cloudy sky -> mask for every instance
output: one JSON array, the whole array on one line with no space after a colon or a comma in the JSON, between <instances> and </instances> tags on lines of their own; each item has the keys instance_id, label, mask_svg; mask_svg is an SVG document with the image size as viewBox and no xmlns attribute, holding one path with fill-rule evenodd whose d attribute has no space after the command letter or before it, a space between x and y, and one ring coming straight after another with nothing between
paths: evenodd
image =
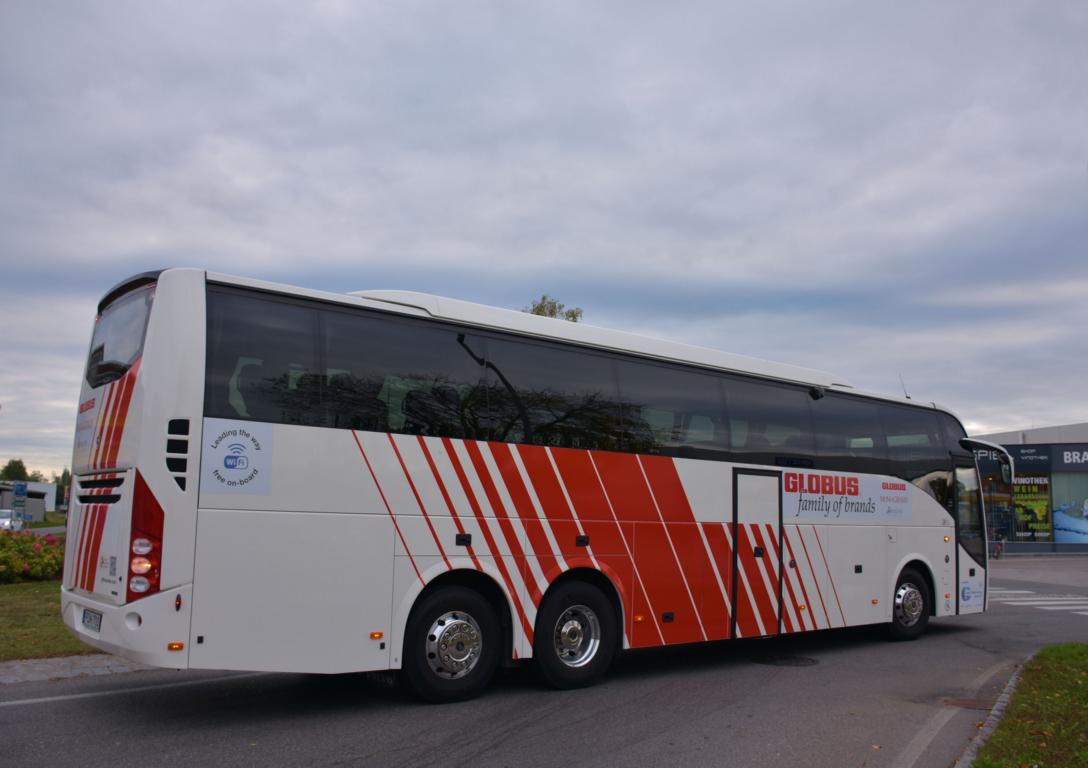
<instances>
[{"instance_id":1,"label":"cloudy sky","mask_svg":"<svg viewBox=\"0 0 1088 768\"><path fill-rule=\"evenodd\" d=\"M687 2L271 2L198 4L5 0L0 5L0 349L0 463L15 455L47 473L69 464L80 378L97 299L125 275L165 266L196 266L323 289L404 288L519 309L544 291L585 310L585 321L833 371L865 389L910 395L951 407L975 433L1088 420L1088 3L1072 2L761 3Z\"/></svg>"}]
</instances>

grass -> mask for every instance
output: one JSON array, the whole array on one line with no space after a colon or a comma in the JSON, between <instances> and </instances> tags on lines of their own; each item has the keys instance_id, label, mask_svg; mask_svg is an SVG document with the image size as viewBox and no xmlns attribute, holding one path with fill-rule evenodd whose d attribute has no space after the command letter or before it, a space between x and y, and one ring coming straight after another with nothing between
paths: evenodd
<instances>
[{"instance_id":1,"label":"grass","mask_svg":"<svg viewBox=\"0 0 1088 768\"><path fill-rule=\"evenodd\" d=\"M1046 647L1024 668L1019 684L1005 715L973 764L973 768L1017 768L1024 766L1043 768L1088 768L1088 644L1068 644Z\"/></svg>"},{"instance_id":2,"label":"grass","mask_svg":"<svg viewBox=\"0 0 1088 768\"><path fill-rule=\"evenodd\" d=\"M98 653L98 651L76 639L63 624L60 614L60 581L44 581L0 585L0 661Z\"/></svg>"},{"instance_id":3,"label":"grass","mask_svg":"<svg viewBox=\"0 0 1088 768\"><path fill-rule=\"evenodd\" d=\"M65 526L67 519L65 513L56 511L52 512L47 511L44 515L44 520L29 523L28 528L37 528Z\"/></svg>"}]
</instances>

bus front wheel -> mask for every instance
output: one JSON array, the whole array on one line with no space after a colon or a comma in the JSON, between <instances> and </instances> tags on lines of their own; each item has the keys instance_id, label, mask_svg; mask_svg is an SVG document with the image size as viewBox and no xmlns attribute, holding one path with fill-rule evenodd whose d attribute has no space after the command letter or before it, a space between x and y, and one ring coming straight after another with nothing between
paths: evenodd
<instances>
[{"instance_id":1,"label":"bus front wheel","mask_svg":"<svg viewBox=\"0 0 1088 768\"><path fill-rule=\"evenodd\" d=\"M571 581L557 587L545 600L538 614L534 636L534 659L543 680L554 688L565 689L588 686L598 681L605 673L610 665L617 646L617 625L612 605L600 590L585 582Z\"/></svg>"},{"instance_id":2,"label":"bus front wheel","mask_svg":"<svg viewBox=\"0 0 1088 768\"><path fill-rule=\"evenodd\" d=\"M476 696L487 686L497 667L500 645L499 624L494 610L488 601L471 589L454 586L439 589L424 598L413 609L406 626L402 670L403 677L410 691L427 702L441 703L467 699Z\"/></svg>"},{"instance_id":3,"label":"bus front wheel","mask_svg":"<svg viewBox=\"0 0 1088 768\"><path fill-rule=\"evenodd\" d=\"M899 577L893 597L892 620L890 627L891 637L896 640L913 640L922 634L927 626L932 604L927 582L919 572L912 568L905 568Z\"/></svg>"}]
</instances>

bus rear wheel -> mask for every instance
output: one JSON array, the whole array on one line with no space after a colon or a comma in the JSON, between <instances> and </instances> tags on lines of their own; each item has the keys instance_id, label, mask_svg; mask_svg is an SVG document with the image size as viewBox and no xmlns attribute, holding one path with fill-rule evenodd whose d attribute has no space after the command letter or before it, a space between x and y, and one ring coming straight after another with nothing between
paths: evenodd
<instances>
[{"instance_id":1,"label":"bus rear wheel","mask_svg":"<svg viewBox=\"0 0 1088 768\"><path fill-rule=\"evenodd\" d=\"M539 672L545 682L555 688L565 689L589 686L599 681L611 664L617 645L617 624L612 604L598 588L583 582L571 581L559 586L547 596L538 614L534 636L534 659Z\"/></svg>"},{"instance_id":2,"label":"bus rear wheel","mask_svg":"<svg viewBox=\"0 0 1088 768\"><path fill-rule=\"evenodd\" d=\"M402 676L411 692L425 701L439 703L463 700L477 696L489 683L497 667L500 645L499 624L494 610L488 601L476 592L464 587L444 587L428 595L413 608L405 629Z\"/></svg>"},{"instance_id":3,"label":"bus rear wheel","mask_svg":"<svg viewBox=\"0 0 1088 768\"><path fill-rule=\"evenodd\" d=\"M899 577L893 597L892 620L889 629L891 637L896 640L913 640L920 636L926 629L932 606L932 601L926 581L918 571L912 568L905 568Z\"/></svg>"}]
</instances>

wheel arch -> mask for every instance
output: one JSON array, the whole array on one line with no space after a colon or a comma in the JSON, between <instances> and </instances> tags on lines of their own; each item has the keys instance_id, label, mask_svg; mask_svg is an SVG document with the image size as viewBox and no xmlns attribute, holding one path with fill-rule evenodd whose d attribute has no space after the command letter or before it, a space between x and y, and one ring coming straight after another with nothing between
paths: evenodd
<instances>
[{"instance_id":1,"label":"wheel arch","mask_svg":"<svg viewBox=\"0 0 1088 768\"><path fill-rule=\"evenodd\" d=\"M931 617L937 616L938 598L933 570L927 559L920 555L915 554L903 558L895 572L895 578L891 586L891 590L894 603L894 596L898 582L904 571L910 569L917 571L923 578L929 591L930 600L929 613Z\"/></svg>"},{"instance_id":2,"label":"wheel arch","mask_svg":"<svg viewBox=\"0 0 1088 768\"><path fill-rule=\"evenodd\" d=\"M574 581L590 584L602 592L614 610L617 622L617 651L623 649L626 632L624 609L620 591L609 576L599 570L588 567L576 567L562 573L550 583L541 600L541 605L561 586ZM541 627L535 626L534 633L539 632Z\"/></svg>"},{"instance_id":3,"label":"wheel arch","mask_svg":"<svg viewBox=\"0 0 1088 768\"><path fill-rule=\"evenodd\" d=\"M510 665L513 659L513 624L509 601L506 593L498 583L487 573L474 569L462 568L444 572L429 581L415 596L408 614L419 604L431 594L443 588L458 586L468 588L481 595L493 608L499 623L502 646L500 653L500 665ZM407 640L406 635L401 638L402 646Z\"/></svg>"}]
</instances>

